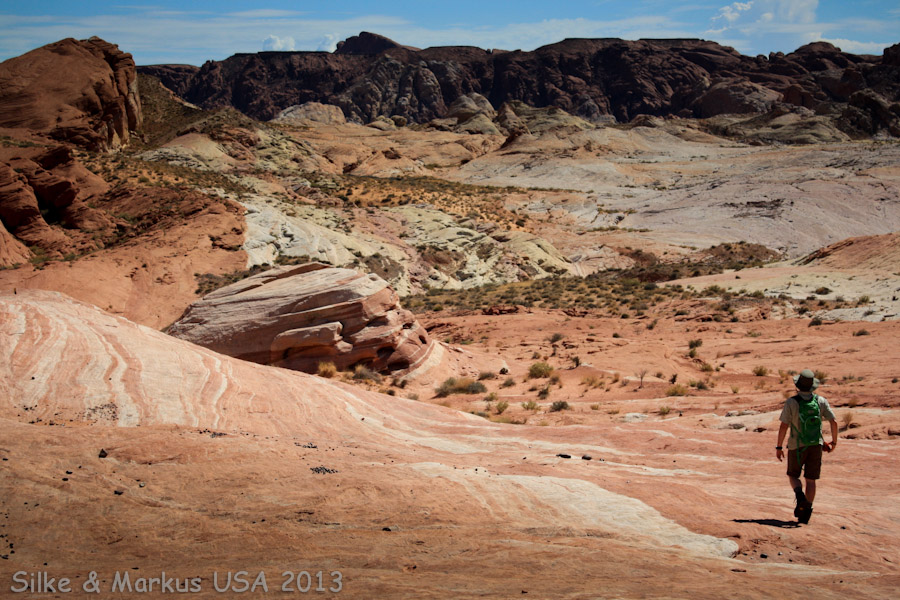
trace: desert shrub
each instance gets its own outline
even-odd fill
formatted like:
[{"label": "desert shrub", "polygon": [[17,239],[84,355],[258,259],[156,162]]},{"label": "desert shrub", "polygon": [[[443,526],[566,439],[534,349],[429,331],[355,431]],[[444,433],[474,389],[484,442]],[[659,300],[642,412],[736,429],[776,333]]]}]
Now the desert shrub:
[{"label": "desert shrub", "polygon": [[550,375],[549,379],[549,383],[554,385],[558,385],[562,386],[560,382],[560,378],[559,374],[555,373],[554,373]]},{"label": "desert shrub", "polygon": [[553,334],[547,339],[551,343],[555,343],[561,341],[565,336],[561,333],[558,332]]},{"label": "desert shrub", "polygon": [[536,362],[531,365],[528,372],[528,378],[545,378],[550,376],[554,368],[545,362]]},{"label": "desert shrub", "polygon": [[826,295],[830,293],[832,291],[827,287],[822,286],[824,287],[820,287],[815,290],[815,294],[820,295]]},{"label": "desert shrub", "polygon": [[515,385],[515,381],[514,379],[510,377],[505,380],[500,386],[502,388],[506,388],[511,387]]},{"label": "desert shrub", "polygon": [[754,375],[760,377],[765,376],[769,373],[769,369],[766,367],[761,365],[757,365],[759,366],[754,367],[752,371]]},{"label": "desert shrub", "polygon": [[704,372],[711,372],[715,369],[714,368],[711,364],[704,362],[701,366],[701,371]]},{"label": "desert shrub", "polygon": [[603,381],[602,379],[592,375],[584,377],[580,383],[588,388],[595,388],[599,387],[603,385]]},{"label": "desert shrub", "polygon": [[381,382],[381,375],[364,365],[357,365],[354,369],[353,376],[353,380]]},{"label": "desert shrub", "polygon": [[554,401],[551,405],[549,411],[552,412],[557,412],[570,409],[569,404],[565,401]]},{"label": "desert shrub", "polygon": [[685,396],[687,393],[687,388],[680,384],[674,384],[669,387],[666,391],[666,396]]},{"label": "desert shrub", "polygon": [[478,378],[479,381],[488,380],[497,378],[497,374],[492,372],[480,372]]},{"label": "desert shrub", "polygon": [[737,394],[740,390],[740,387],[736,385],[732,385],[731,388],[731,390],[733,394]]},{"label": "desert shrub", "polygon": [[809,327],[818,326],[822,325],[823,321],[820,317],[815,317],[809,322]]},{"label": "desert shrub", "polygon": [[708,383],[704,381],[700,381],[695,385],[696,389],[701,390],[706,390],[710,389]]},{"label": "desert shrub", "polygon": [[823,371],[819,370],[815,370],[817,371],[814,371],[814,377],[820,381],[820,383],[825,383],[827,379],[827,373]]},{"label": "desert shrub", "polygon": [[693,340],[689,340],[689,348],[692,349],[701,347],[703,343],[701,339],[691,339]]},{"label": "desert shrub", "polygon": [[841,427],[842,430],[848,430],[854,422],[854,416],[852,411],[847,411],[842,415],[841,422],[842,426]]},{"label": "desert shrub", "polygon": [[695,348],[691,348],[689,351],[688,356],[692,359],[697,357],[697,349]]},{"label": "desert shrub", "polygon": [[333,362],[320,362],[317,366],[317,374],[321,377],[328,378],[332,378],[337,372],[337,368]]},{"label": "desert shrub", "polygon": [[600,406],[599,404],[595,403],[590,405],[590,409],[595,411],[598,410],[599,410]]},{"label": "desert shrub", "polygon": [[501,414],[508,408],[509,404],[507,401],[504,400],[499,402],[495,405],[495,408],[496,414],[500,415]]},{"label": "desert shrub", "polygon": [[495,392],[491,392],[485,396],[483,400],[487,403],[489,404],[498,400],[498,396]]},{"label": "desert shrub", "polygon": [[537,402],[532,400],[520,403],[524,410],[534,411],[539,410],[540,406]]},{"label": "desert shrub", "polygon": [[865,329],[861,329],[856,331],[852,334],[855,336],[865,336],[870,335],[869,331]]},{"label": "desert shrub", "polygon": [[486,392],[487,388],[481,383],[468,378],[447,378],[435,391],[437,397],[445,397],[452,394],[476,394]]},{"label": "desert shrub", "polygon": [[665,405],[663,405],[659,407],[657,413],[661,416],[665,416],[669,414],[671,410],[669,406]]},{"label": "desert shrub", "polygon": [[545,399],[549,397],[550,392],[550,388],[549,383],[548,385],[542,388],[538,391],[538,398],[543,399]]}]

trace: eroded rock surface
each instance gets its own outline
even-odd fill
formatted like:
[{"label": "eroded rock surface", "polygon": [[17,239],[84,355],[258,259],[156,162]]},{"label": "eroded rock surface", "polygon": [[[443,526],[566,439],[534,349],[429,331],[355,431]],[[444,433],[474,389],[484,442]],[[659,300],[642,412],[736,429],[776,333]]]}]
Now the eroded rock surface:
[{"label": "eroded rock surface", "polygon": [[128,143],[131,131],[140,130],[142,118],[135,65],[131,55],[122,51],[114,44],[93,37],[87,40],[65,39],[0,63],[0,127],[24,129],[48,134],[55,139],[71,142],[98,151],[116,149]]},{"label": "eroded rock surface", "polygon": [[397,294],[380,277],[347,269],[331,268],[319,263],[309,263],[304,265],[281,267],[264,272],[218,290],[190,306],[182,317],[168,329],[170,334],[227,355],[254,362],[310,372],[316,371],[319,362],[333,362],[340,369],[362,364],[379,371],[405,374],[415,369],[428,357],[433,348],[432,341],[410,312],[401,308]]}]

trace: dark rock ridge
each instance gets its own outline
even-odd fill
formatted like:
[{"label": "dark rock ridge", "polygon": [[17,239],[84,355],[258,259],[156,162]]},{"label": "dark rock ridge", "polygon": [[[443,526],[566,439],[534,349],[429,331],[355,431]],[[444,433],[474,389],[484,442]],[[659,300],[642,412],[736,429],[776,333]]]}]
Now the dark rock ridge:
[{"label": "dark rock ridge", "polygon": [[0,63],[0,127],[19,129],[45,134],[59,141],[71,142],[92,150],[111,150],[127,144],[131,132],[141,129],[142,118],[135,65],[131,55],[122,51],[115,45],[94,37],[87,40],[65,39]]},{"label": "dark rock ridge", "polygon": [[153,75],[185,99],[206,108],[233,106],[255,119],[270,119],[287,107],[313,101],[340,106],[349,120],[367,123],[381,116],[400,116],[417,123],[448,116],[449,107],[461,96],[475,92],[486,97],[495,108],[514,99],[536,107],[556,106],[585,119],[601,122],[611,116],[620,121],[629,121],[638,115],[705,117],[721,114],[766,112],[780,101],[837,115],[847,110],[847,120],[858,133],[872,134],[895,125],[900,111],[900,45],[887,49],[883,57],[849,54],[825,42],[811,43],[789,54],[749,57],[713,42],[691,39],[625,41],[617,39],[569,39],[528,52],[488,50],[471,47],[439,47],[417,50],[399,45],[381,36],[364,33],[344,41],[337,52],[270,52],[235,55],[223,61],[209,61],[199,69],[176,65],[139,67],[139,72]]}]

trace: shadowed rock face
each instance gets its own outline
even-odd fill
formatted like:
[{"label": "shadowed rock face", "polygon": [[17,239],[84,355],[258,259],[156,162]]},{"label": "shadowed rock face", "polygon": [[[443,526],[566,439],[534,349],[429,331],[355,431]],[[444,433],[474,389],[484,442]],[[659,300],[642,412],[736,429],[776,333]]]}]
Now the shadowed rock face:
[{"label": "shadowed rock face", "polygon": [[169,65],[141,67],[140,71],[156,76],[188,100],[208,108],[232,105],[254,118],[269,119],[288,106],[314,101],[340,106],[349,119],[367,123],[381,116],[400,115],[415,123],[447,116],[455,100],[474,91],[486,97],[495,108],[515,99],[535,107],[556,106],[578,116],[599,122],[610,115],[625,122],[640,114],[698,117],[734,112],[764,112],[780,99],[809,108],[848,102],[854,93],[869,88],[889,103],[898,101],[897,47],[886,50],[884,58],[846,53],[827,43],[809,44],[789,54],[749,57],[716,43],[699,40],[666,40],[570,39],[529,52],[508,52],[465,47],[443,47],[420,50],[403,47],[380,36],[364,33],[345,42],[335,54],[316,52],[273,52],[235,55],[223,61],[210,61],[197,71]]},{"label": "shadowed rock face", "polygon": [[346,269],[332,268],[316,263],[273,269],[217,290],[190,306],[182,317],[168,329],[170,334],[227,355],[258,363],[314,373],[320,362],[332,361],[340,370],[363,363],[377,371],[406,374],[422,364],[431,352],[433,343],[411,313],[401,308],[397,294],[381,278]]},{"label": "shadowed rock face", "polygon": [[[59,146],[46,150],[25,149],[10,158],[0,157],[0,222],[5,230],[29,246],[39,247],[50,256],[61,257],[64,253],[84,249],[81,232],[107,231],[114,226],[113,220],[102,211],[88,206],[87,200],[108,190],[107,184],[84,167],[66,147]],[[0,267],[22,262],[22,252],[0,252]],[[26,251],[25,258],[31,255]]]},{"label": "shadowed rock face", "polygon": [[0,63],[0,127],[25,128],[34,132],[45,133],[58,140],[72,142],[92,150],[110,150],[127,144],[131,131],[140,130],[142,119],[135,67],[131,54],[120,51],[118,46],[94,37],[87,40],[65,39]]}]

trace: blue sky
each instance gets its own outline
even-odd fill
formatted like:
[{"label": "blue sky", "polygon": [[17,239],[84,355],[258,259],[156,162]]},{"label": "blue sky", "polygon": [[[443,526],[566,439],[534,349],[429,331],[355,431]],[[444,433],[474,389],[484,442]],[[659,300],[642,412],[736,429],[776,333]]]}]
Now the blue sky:
[{"label": "blue sky", "polygon": [[86,38],[96,34],[133,54],[138,64],[175,63],[201,64],[207,59],[223,59],[235,53],[268,50],[332,50],[336,42],[364,30],[383,34],[400,43],[421,47],[444,45],[474,45],[478,47],[528,50],[569,37],[619,37],[627,39],[646,37],[698,37],[723,43],[751,55],[780,51],[790,52],[806,42],[828,40],[848,52],[881,54],[884,47],[900,42],[900,3],[896,0],[821,1],[817,0],[750,0],[728,3],[720,0],[677,2],[663,0],[487,1],[339,1],[322,2],[265,0],[255,2],[146,0],[146,4],[84,0],[0,0],[0,61],[65,37]]}]

